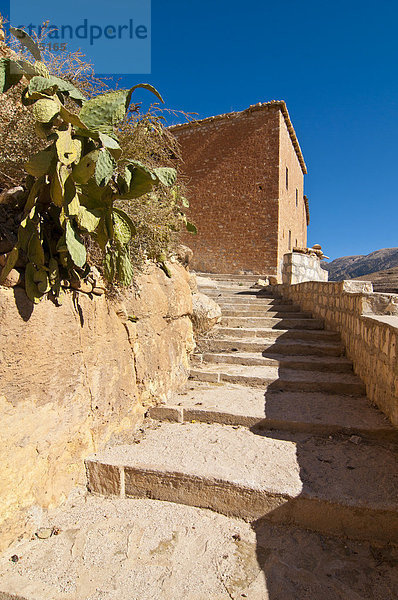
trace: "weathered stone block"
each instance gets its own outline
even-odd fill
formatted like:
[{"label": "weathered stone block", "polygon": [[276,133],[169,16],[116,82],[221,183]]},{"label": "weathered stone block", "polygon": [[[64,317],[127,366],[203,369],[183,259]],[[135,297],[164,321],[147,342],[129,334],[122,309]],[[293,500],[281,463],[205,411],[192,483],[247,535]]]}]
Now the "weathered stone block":
[{"label": "weathered stone block", "polygon": [[121,492],[121,476],[120,467],[113,465],[103,464],[94,460],[87,459],[85,462],[87,479],[88,485],[90,492],[107,496],[119,496]]}]

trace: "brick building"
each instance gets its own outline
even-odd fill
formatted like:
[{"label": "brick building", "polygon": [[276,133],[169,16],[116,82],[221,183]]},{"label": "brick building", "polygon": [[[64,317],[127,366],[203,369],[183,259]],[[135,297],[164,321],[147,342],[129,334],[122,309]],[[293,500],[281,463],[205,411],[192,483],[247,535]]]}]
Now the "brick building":
[{"label": "brick building", "polygon": [[307,227],[309,219],[308,202],[303,192],[304,175],[307,171],[301,150],[284,101],[273,101],[255,105],[243,111],[221,115],[170,127],[180,144],[183,160],[182,171],[187,177],[190,205],[189,218],[198,227],[198,235],[186,237],[185,241],[194,251],[193,268],[208,272],[237,273],[241,271],[264,275],[279,275],[283,256],[295,246],[305,247],[307,242]]}]

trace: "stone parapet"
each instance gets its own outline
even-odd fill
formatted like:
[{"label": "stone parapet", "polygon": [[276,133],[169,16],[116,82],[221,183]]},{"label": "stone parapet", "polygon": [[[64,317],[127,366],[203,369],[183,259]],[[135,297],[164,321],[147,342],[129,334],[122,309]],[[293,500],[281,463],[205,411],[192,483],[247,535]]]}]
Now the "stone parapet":
[{"label": "stone parapet", "polygon": [[365,383],[368,398],[378,406],[388,417],[394,426],[398,427],[398,362],[397,353],[398,331],[398,295],[392,294],[375,293],[370,282],[353,281],[331,282],[321,282],[310,281],[291,285],[274,286],[285,297],[300,305],[303,310],[309,311],[316,317],[324,319],[326,329],[338,331],[345,345],[348,358],[352,360],[355,372]]},{"label": "stone parapet", "polygon": [[308,281],[328,281],[328,272],[321,268],[319,257],[313,254],[306,254],[295,252],[284,254],[283,258],[282,275],[282,282],[287,285],[300,283]]}]

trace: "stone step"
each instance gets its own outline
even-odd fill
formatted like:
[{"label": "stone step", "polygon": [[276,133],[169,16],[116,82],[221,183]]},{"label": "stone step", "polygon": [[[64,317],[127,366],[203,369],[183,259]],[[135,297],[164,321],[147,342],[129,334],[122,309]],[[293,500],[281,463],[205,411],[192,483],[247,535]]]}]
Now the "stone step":
[{"label": "stone step", "polygon": [[271,339],[220,337],[215,338],[205,338],[199,339],[199,346],[202,351],[215,352],[240,352],[244,351],[251,352],[273,352],[278,354],[299,355],[336,356],[344,356],[344,346],[340,343],[333,342],[309,341],[292,340],[286,341],[282,339],[270,340]]},{"label": "stone step", "polygon": [[276,296],[256,289],[243,289],[239,287],[237,288],[218,288],[199,288],[201,292],[206,294],[210,296],[221,296],[226,299],[234,298],[247,299],[254,301],[257,299],[265,299],[274,300],[279,299],[283,303],[282,298]]},{"label": "stone step", "polygon": [[305,340],[340,341],[340,336],[338,333],[321,329],[293,329],[287,330],[266,328],[224,327],[217,326],[211,331],[212,337],[217,335],[241,338],[259,338],[276,339],[283,338],[283,340],[298,339],[303,341]]},{"label": "stone step", "polygon": [[313,392],[265,392],[258,388],[252,388],[237,384],[218,384],[190,381],[183,392],[176,394],[170,403],[152,407],[149,412],[151,418],[162,421],[185,422],[197,421],[211,423],[295,432],[303,432],[321,435],[341,434],[363,436],[367,438],[384,439],[394,441],[398,441],[398,433],[380,411],[373,407],[365,396],[332,395]]},{"label": "stone step", "polygon": [[256,286],[244,286],[240,284],[228,284],[213,283],[210,285],[204,285],[199,283],[197,287],[202,293],[209,293],[235,296],[236,295],[243,297],[247,296],[251,297],[278,298],[282,301],[285,300],[280,293],[276,293],[265,288],[260,288]]},{"label": "stone step", "polygon": [[190,379],[217,383],[225,382],[242,384],[250,386],[263,386],[268,391],[312,391],[335,394],[362,395],[366,393],[364,384],[358,377],[352,374],[317,371],[298,371],[294,369],[280,368],[273,366],[247,366],[241,365],[204,363],[191,368]]},{"label": "stone step", "polygon": [[227,282],[242,282],[248,285],[256,283],[258,279],[264,279],[261,276],[252,274],[241,274],[243,275],[235,274],[218,274],[199,272],[194,272],[197,276],[206,278],[210,279],[214,281]]},{"label": "stone step", "polygon": [[301,527],[335,535],[398,543],[398,468],[396,452],[389,447],[366,442],[355,444],[348,439],[336,441],[299,434],[283,440],[283,434],[259,435],[244,428],[236,428],[218,424],[186,423],[162,423],[158,428],[147,430],[140,443],[115,447],[92,456],[85,460],[89,490],[94,493],[129,498],[151,498],[206,508],[250,521],[266,519],[274,523],[295,524]]},{"label": "stone step", "polygon": [[271,313],[278,315],[283,312],[283,316],[287,316],[290,318],[298,313],[299,315],[307,314],[311,317],[311,313],[303,313],[298,306],[290,305],[272,305],[272,304],[260,306],[244,305],[244,304],[233,306],[235,305],[227,305],[219,304],[222,309],[222,314],[225,316],[257,316],[266,315],[270,317]]},{"label": "stone step", "polygon": [[[243,288],[239,286],[235,287],[227,287],[229,288],[219,286],[210,288],[205,288],[202,286],[198,286],[198,290],[199,292],[212,297],[216,296],[221,297],[225,296],[230,297],[242,297],[242,294],[245,298],[254,299],[257,297],[258,291],[257,289],[251,289]],[[271,299],[271,297],[266,297],[266,299]]]},{"label": "stone step", "polygon": [[241,295],[236,295],[229,298],[224,298],[220,291],[218,294],[219,298],[219,302],[226,306],[230,305],[232,307],[241,304],[244,306],[250,305],[252,307],[267,305],[292,306],[293,305],[299,310],[299,305],[293,304],[292,300],[277,297],[253,296],[246,297]]},{"label": "stone step", "polygon": [[[25,538],[15,541],[0,558],[0,600],[286,600],[396,600],[398,596],[397,546],[375,547],[366,541],[326,536],[316,532],[265,521],[256,525],[202,508],[152,499],[123,499],[82,493],[64,502],[62,507],[40,516],[41,523],[56,524],[61,533],[46,540]],[[9,559],[14,555],[21,557],[17,565]]]},{"label": "stone step", "polygon": [[215,289],[219,290],[237,292],[244,292],[246,291],[256,293],[261,292],[266,293],[270,293],[262,288],[253,285],[248,285],[244,283],[236,281],[226,282],[217,281],[213,280],[211,283],[198,281],[197,284],[198,288],[203,289],[215,290]]},{"label": "stone step", "polygon": [[224,353],[198,352],[191,357],[194,364],[206,364],[210,363],[221,364],[238,364],[248,366],[274,366],[278,368],[298,369],[310,371],[317,371],[340,372],[348,373],[352,372],[352,362],[346,358],[336,357],[320,357],[315,355],[303,356],[281,355],[274,353],[238,352],[230,353]]},{"label": "stone step", "polygon": [[256,310],[246,309],[225,309],[222,306],[222,313],[223,317],[240,317],[246,319],[252,317],[280,318],[295,319],[308,319],[312,318],[312,314],[299,311],[295,312],[291,311],[280,311],[276,310],[272,307],[269,307],[262,309],[257,308]]},{"label": "stone step", "polygon": [[300,307],[290,302],[283,302],[277,299],[265,298],[246,299],[240,298],[224,298],[221,296],[216,297],[215,295],[210,297],[215,301],[224,309],[241,309],[241,308],[249,310],[260,310],[267,308],[278,307],[278,310],[292,310],[290,307],[294,307],[293,311],[299,311]]},{"label": "stone step", "polygon": [[257,328],[294,329],[323,329],[324,323],[322,319],[304,318],[291,318],[285,317],[281,318],[263,317],[221,317],[221,325],[228,327]]},{"label": "stone step", "polygon": [[226,300],[232,300],[238,299],[242,301],[247,300],[254,302],[257,300],[278,300],[283,303],[282,299],[273,295],[262,292],[261,293],[256,290],[243,290],[239,289],[233,290],[222,290],[218,288],[204,288],[200,287],[199,291],[211,297],[221,297]]}]

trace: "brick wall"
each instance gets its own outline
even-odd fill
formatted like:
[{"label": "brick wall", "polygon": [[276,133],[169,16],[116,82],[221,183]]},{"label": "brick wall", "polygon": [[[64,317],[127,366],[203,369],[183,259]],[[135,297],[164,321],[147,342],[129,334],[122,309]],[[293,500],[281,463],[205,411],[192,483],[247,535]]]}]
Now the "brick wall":
[{"label": "brick wall", "polygon": [[[213,272],[236,273],[243,271],[264,275],[278,273],[278,248],[280,235],[285,245],[282,230],[294,232],[292,240],[304,245],[306,228],[303,201],[303,175],[279,106],[272,104],[260,110],[235,113],[189,126],[182,126],[171,129],[180,143],[184,162],[182,169],[187,178],[191,206],[187,215],[198,227],[198,236],[186,236],[184,242],[194,250],[193,267],[198,270]],[[283,206],[279,210],[279,199],[282,175],[281,164],[289,166],[292,187],[283,197]],[[298,189],[300,207],[296,211],[295,202],[295,188]],[[289,221],[282,227],[278,224],[280,219]]]},{"label": "brick wall", "polygon": [[306,282],[288,286],[276,286],[284,297],[291,299],[305,310],[309,311],[316,317],[324,319],[326,328],[340,333],[346,348],[347,355],[353,362],[354,370],[361,378],[365,384],[368,398],[378,406],[388,417],[394,426],[398,427],[398,295],[377,293],[372,292],[372,284],[368,282],[352,281],[340,282]]}]

